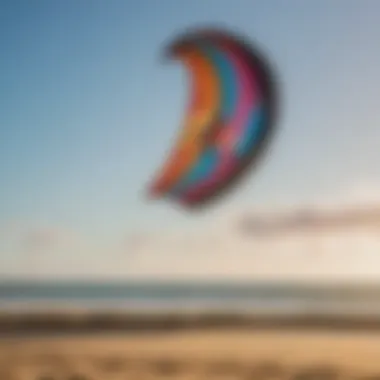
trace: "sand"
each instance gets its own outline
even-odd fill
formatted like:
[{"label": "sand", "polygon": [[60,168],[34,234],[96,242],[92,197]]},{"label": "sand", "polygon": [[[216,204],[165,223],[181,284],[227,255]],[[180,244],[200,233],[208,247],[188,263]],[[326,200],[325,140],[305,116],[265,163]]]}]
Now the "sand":
[{"label": "sand", "polygon": [[326,380],[341,379],[380,380],[380,332],[318,331],[296,331],[286,330],[260,331],[249,329],[239,331],[223,329],[218,331],[184,331],[130,334],[107,333],[37,337],[9,336],[0,339],[0,380],[108,380],[142,380],[146,379],[199,380],[223,379],[228,380],[278,379],[305,380]]}]

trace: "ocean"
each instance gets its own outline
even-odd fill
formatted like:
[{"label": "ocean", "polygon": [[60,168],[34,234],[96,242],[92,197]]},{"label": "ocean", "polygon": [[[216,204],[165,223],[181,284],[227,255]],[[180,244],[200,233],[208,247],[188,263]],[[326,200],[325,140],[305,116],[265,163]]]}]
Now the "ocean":
[{"label": "ocean", "polygon": [[328,286],[281,284],[270,284],[184,283],[143,282],[137,283],[105,283],[7,282],[0,282],[0,312],[10,311],[46,311],[59,310],[112,311],[190,312],[195,311],[218,312],[269,312],[274,314],[295,313],[333,313],[337,312],[380,315],[380,286]]}]

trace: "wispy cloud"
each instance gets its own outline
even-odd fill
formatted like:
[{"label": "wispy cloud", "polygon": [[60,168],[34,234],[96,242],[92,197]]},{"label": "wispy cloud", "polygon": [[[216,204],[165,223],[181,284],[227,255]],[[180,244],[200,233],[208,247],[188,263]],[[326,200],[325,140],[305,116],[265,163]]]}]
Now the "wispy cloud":
[{"label": "wispy cloud", "polygon": [[[355,189],[338,196],[305,205],[278,205],[266,208],[238,209],[217,216],[203,230],[171,231],[157,234],[146,232],[133,234],[127,239],[110,247],[98,247],[74,232],[58,227],[21,228],[18,224],[8,224],[8,230],[19,231],[16,235],[23,243],[25,254],[11,269],[5,265],[0,266],[3,275],[53,278],[66,277],[121,279],[136,278],[254,280],[304,279],[309,280],[355,280],[380,281],[380,236],[376,227],[362,223],[360,211],[366,206],[365,215],[371,215],[371,209],[380,206],[377,188],[361,186],[359,190]],[[270,234],[248,233],[241,228],[241,221],[251,217],[257,225],[269,215],[274,226],[292,226]],[[306,221],[314,220],[307,230],[301,228],[300,210],[307,210]],[[345,226],[347,220],[355,220],[355,213],[346,210],[360,210],[356,225]],[[320,224],[332,222],[343,228],[316,228]]]},{"label": "wispy cloud", "polygon": [[73,245],[79,244],[79,238],[73,232],[63,229],[55,227],[41,227],[39,228],[34,228],[27,232],[24,240],[25,248],[27,252],[42,252],[55,250],[57,248],[65,248],[69,249]]}]

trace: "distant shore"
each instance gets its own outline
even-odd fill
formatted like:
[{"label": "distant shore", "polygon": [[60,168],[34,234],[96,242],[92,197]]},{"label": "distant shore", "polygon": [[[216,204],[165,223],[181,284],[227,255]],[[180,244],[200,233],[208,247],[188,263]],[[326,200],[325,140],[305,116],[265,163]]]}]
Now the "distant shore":
[{"label": "distant shore", "polygon": [[20,312],[14,311],[0,312],[0,333],[65,333],[120,332],[154,332],[200,330],[237,329],[261,329],[332,330],[346,330],[351,331],[380,330],[380,315],[357,315],[330,313],[332,314],[298,313],[288,314],[208,312],[160,312],[155,313],[143,311],[119,312],[102,312],[71,310],[59,311]]}]

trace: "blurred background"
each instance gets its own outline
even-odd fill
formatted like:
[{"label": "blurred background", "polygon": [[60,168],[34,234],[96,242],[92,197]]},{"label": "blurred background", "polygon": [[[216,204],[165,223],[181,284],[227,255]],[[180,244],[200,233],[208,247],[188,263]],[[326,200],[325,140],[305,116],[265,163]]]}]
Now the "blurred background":
[{"label": "blurred background", "polygon": [[[122,1],[0,0],[0,333],[0,379],[59,379],[65,376],[96,379],[176,377],[251,379],[271,378],[335,378],[380,374],[380,207],[379,132],[380,62],[378,13],[380,5],[376,0],[293,1],[267,0]],[[222,26],[248,37],[274,64],[280,99],[279,131],[264,162],[236,191],[202,212],[187,213],[164,202],[146,200],[144,190],[180,128],[188,94],[186,73],[179,63],[162,60],[165,45],[190,26]]]}]

